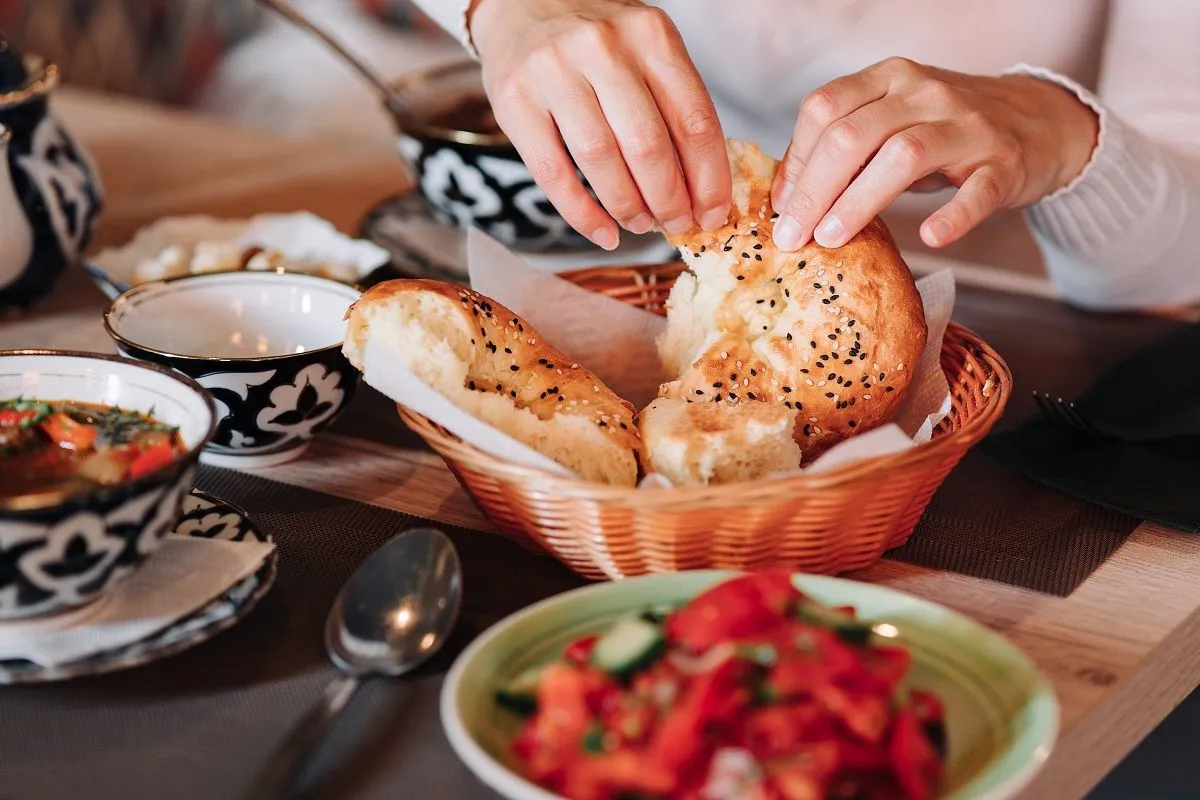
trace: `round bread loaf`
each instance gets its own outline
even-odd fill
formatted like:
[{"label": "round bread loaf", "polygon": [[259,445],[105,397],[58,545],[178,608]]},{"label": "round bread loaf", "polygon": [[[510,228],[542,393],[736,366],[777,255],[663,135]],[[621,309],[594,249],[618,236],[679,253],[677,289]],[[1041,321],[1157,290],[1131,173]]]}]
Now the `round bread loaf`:
[{"label": "round bread loaf", "polygon": [[[882,221],[876,219],[842,248],[826,249],[812,243],[796,252],[777,251],[772,242],[771,184],[778,164],[752,143],[728,143],[734,181],[734,203],[728,225],[715,233],[697,229],[670,240],[681,249],[688,270],[676,282],[668,301],[668,326],[658,345],[665,366],[678,379],[662,386],[662,397],[728,406],[750,403],[776,404],[796,414],[792,434],[806,461],[841,440],[890,420],[901,401],[928,336],[923,307],[911,273]],[[654,468],[656,441],[644,435],[650,470]]]},{"label": "round bread loaf", "polygon": [[367,344],[375,340],[386,346],[389,359],[417,376],[457,406],[562,465],[583,479],[630,486],[637,484],[639,434],[634,423],[632,405],[618,397],[591,373],[545,342],[523,319],[498,303],[464,287],[431,280],[394,280],[371,287],[350,309],[344,351],[351,362],[362,371]]}]

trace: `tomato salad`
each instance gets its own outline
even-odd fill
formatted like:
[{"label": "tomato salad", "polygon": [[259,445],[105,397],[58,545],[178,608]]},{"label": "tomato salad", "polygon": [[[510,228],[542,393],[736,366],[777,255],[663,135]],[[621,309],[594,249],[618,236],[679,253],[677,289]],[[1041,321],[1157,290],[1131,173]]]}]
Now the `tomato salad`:
[{"label": "tomato salad", "polygon": [[110,406],[70,401],[50,402],[18,398],[0,402],[0,498],[54,491],[79,491],[135,479],[167,465],[186,450],[176,428],[160,423],[151,415]]},{"label": "tomato salad", "polygon": [[496,694],[497,702],[527,717],[511,747],[523,775],[549,790],[574,800],[917,800],[933,797],[944,767],[945,741],[942,706],[934,695],[906,687],[910,653],[878,636],[849,609],[824,607],[799,593],[787,573],[769,572],[738,577],[714,586],[677,610],[652,610],[620,620],[604,634],[573,641],[556,662],[525,672]]}]

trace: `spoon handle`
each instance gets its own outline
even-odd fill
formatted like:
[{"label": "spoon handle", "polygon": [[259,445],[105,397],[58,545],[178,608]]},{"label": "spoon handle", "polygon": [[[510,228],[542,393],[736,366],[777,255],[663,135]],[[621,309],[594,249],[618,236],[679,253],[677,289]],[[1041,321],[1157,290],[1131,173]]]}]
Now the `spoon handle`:
[{"label": "spoon handle", "polygon": [[328,683],[321,702],[314,706],[294,727],[289,735],[278,747],[268,763],[260,773],[246,796],[246,800],[278,800],[283,797],[335,720],[348,704],[361,682],[359,677],[343,674]]},{"label": "spoon handle", "polygon": [[297,26],[307,31],[322,41],[377,89],[388,108],[395,114],[401,116],[407,116],[407,109],[399,99],[394,91],[383,77],[356,55],[352,53],[332,35],[322,27],[314,23],[309,17],[293,7],[287,0],[258,0],[260,4],[273,10]]}]

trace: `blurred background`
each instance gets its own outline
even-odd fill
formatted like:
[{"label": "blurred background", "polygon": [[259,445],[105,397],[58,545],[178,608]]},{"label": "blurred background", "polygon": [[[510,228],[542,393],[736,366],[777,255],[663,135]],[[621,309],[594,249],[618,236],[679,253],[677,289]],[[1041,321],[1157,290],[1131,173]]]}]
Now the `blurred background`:
[{"label": "blurred background", "polygon": [[[393,149],[392,127],[371,94],[351,72],[312,39],[251,0],[0,0],[0,28],[21,51],[35,53],[59,64],[68,83],[153,102],[196,109],[289,136],[326,136],[353,139],[357,145]],[[321,22],[386,75],[398,75],[420,67],[463,58],[464,52],[405,0],[294,0],[296,5]]]}]

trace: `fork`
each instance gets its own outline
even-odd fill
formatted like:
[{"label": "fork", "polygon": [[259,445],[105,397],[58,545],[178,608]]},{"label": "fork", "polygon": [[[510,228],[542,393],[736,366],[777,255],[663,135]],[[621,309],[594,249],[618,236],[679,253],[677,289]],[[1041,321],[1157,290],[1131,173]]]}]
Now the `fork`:
[{"label": "fork", "polygon": [[1035,402],[1043,416],[1049,421],[1074,430],[1093,436],[1107,438],[1107,434],[1097,428],[1080,413],[1073,402],[1068,402],[1060,398],[1054,399],[1048,394],[1039,393],[1035,391],[1033,395]]}]

